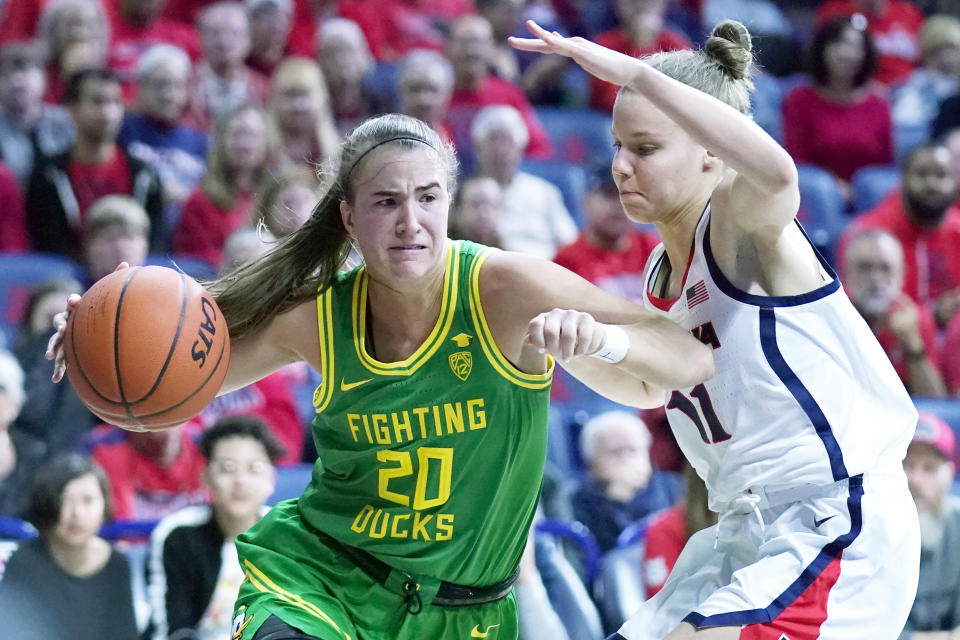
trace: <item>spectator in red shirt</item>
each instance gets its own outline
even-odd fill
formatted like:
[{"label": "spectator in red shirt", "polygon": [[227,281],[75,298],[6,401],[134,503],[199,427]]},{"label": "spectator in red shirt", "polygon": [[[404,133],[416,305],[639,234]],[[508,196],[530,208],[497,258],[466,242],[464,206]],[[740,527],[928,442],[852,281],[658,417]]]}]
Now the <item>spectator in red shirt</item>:
[{"label": "spectator in red shirt", "polygon": [[0,252],[19,252],[27,250],[29,242],[26,227],[26,217],[22,192],[16,176],[5,163],[0,162],[0,202],[4,203],[0,211]]},{"label": "spectator in red shirt", "polygon": [[916,67],[920,60],[919,35],[924,18],[923,12],[911,2],[904,0],[828,0],[819,7],[815,18],[819,24],[835,16],[851,16],[857,13],[864,15],[870,31],[876,43],[879,54],[879,66],[876,76],[877,81],[887,85],[891,85],[904,78]]},{"label": "spectator in red shirt", "polygon": [[204,503],[205,499],[202,476],[205,465],[203,456],[192,436],[198,430],[188,422],[189,427],[182,425],[158,431],[131,432],[106,424],[97,427],[90,435],[87,442],[93,460],[103,468],[109,478],[114,515],[117,519],[136,520],[157,520],[185,506]]},{"label": "spectator in red shirt", "polygon": [[257,71],[268,77],[272,75],[277,66],[284,57],[291,54],[288,50],[288,45],[292,22],[293,5],[291,0],[246,0],[245,5],[250,26],[251,46],[246,62],[248,67]]},{"label": "spectator in red shirt", "polygon": [[397,94],[400,112],[417,118],[427,123],[439,133],[446,140],[451,140],[451,134],[445,122],[453,87],[453,71],[449,61],[440,54],[431,50],[419,49],[408,53],[400,62],[397,81]]},{"label": "spectator in red shirt", "polygon": [[333,114],[340,133],[346,135],[358,124],[369,117],[386,111],[386,100],[366,85],[365,80],[374,69],[374,60],[370,52],[366,38],[357,23],[344,18],[335,18],[327,21],[319,28],[317,58],[330,91]]},{"label": "spectator in red shirt", "polygon": [[582,203],[585,219],[583,230],[573,243],[560,249],[553,261],[574,272],[607,291],[638,303],[642,301],[643,272],[648,257],[660,241],[656,233],[637,231],[635,223],[625,216],[619,198],[619,192],[613,179],[609,166],[604,165],[594,171],[589,189]]},{"label": "spectator in red shirt", "polygon": [[174,236],[173,251],[205,260],[218,268],[222,263],[222,250],[227,237],[246,223],[251,214],[254,190],[262,181],[266,173],[269,159],[265,116],[258,107],[242,105],[223,114],[217,121],[208,157],[207,171],[199,186],[185,202]]},{"label": "spectator in red shirt", "polygon": [[[621,27],[601,33],[594,38],[596,43],[614,50],[636,57],[655,53],[661,51],[690,49],[692,45],[684,35],[664,26],[664,16],[668,7],[668,0],[616,0],[615,8]],[[590,103],[593,108],[608,113],[612,111],[619,87],[591,76],[590,89]]]},{"label": "spectator in red shirt", "polygon": [[940,360],[948,393],[955,397],[960,397],[960,314],[956,314],[947,326],[940,352]]},{"label": "spectator in red shirt", "polygon": [[135,200],[127,196],[109,195],[97,200],[90,208],[83,222],[84,250],[84,264],[89,282],[92,283],[113,272],[122,261],[132,266],[139,266],[145,263],[148,253],[148,241],[150,233],[150,221],[145,211]]},{"label": "spectator in red shirt", "polygon": [[653,597],[663,586],[687,541],[695,533],[717,523],[717,514],[709,509],[707,489],[703,481],[688,463],[684,463],[685,495],[684,501],[655,517],[647,530],[643,552],[643,580],[647,599]]},{"label": "spectator in red shirt", "polygon": [[150,249],[158,252],[166,249],[166,235],[163,223],[162,189],[155,170],[117,145],[116,139],[124,112],[119,79],[112,71],[105,69],[88,69],[71,76],[65,94],[65,100],[76,127],[76,140],[68,150],[55,156],[39,160],[32,173],[26,193],[27,226],[32,249],[64,254],[79,261],[81,257],[81,226],[87,209],[93,202],[106,195],[119,194],[132,196],[147,212],[151,222]]},{"label": "spectator in red shirt", "polygon": [[268,116],[272,133],[278,145],[284,164],[302,165],[315,171],[329,158],[336,156],[340,141],[331,107],[330,94],[319,66],[308,58],[291,57],[284,60],[278,67],[273,77]]},{"label": "spectator in red shirt", "polygon": [[449,107],[448,125],[453,135],[453,140],[465,166],[471,168],[475,161],[470,129],[474,117],[481,108],[492,105],[509,105],[520,111],[530,136],[525,155],[537,158],[549,158],[552,152],[549,140],[530,103],[521,88],[497,77],[490,73],[490,62],[494,46],[491,26],[487,20],[478,16],[467,16],[454,22],[447,39],[445,51],[453,66],[454,88]]},{"label": "spectator in red shirt", "polygon": [[218,2],[204,9],[199,18],[198,25],[203,58],[196,66],[187,118],[189,123],[204,131],[208,130],[219,115],[234,107],[243,104],[265,105],[269,94],[269,81],[265,76],[246,67],[245,60],[250,50],[250,36],[248,18],[243,6],[237,2]]},{"label": "spectator in red shirt", "polygon": [[61,102],[65,80],[80,68],[106,66],[109,43],[109,20],[99,0],[67,0],[48,3],[41,13],[38,28],[38,38],[43,42],[47,52],[47,90],[45,96],[46,102],[55,104]]},{"label": "spectator in red shirt", "polygon": [[187,52],[195,61],[199,56],[199,48],[195,31],[189,27],[161,16],[166,0],[116,0],[116,8],[111,27],[111,42],[109,54],[109,66],[118,72],[124,84],[124,95],[128,101],[133,98],[135,91],[135,74],[136,64],[140,54],[154,44],[167,43],[177,46]]},{"label": "spectator in red shirt", "polygon": [[846,250],[842,271],[846,290],[852,302],[871,328],[910,394],[922,396],[944,396],[946,391],[938,360],[936,348],[936,327],[931,313],[916,303],[903,293],[904,264],[902,248],[895,237],[880,229],[860,229],[851,234]]},{"label": "spectator in red shirt", "polygon": [[841,16],[827,21],[817,29],[810,46],[811,85],[797,87],[786,95],[783,102],[784,146],[797,163],[812,163],[829,170],[846,186],[857,169],[870,164],[890,164],[893,160],[892,119],[890,102],[870,81],[876,66],[876,49],[862,17],[849,18]]},{"label": "spectator in red shirt", "polygon": [[899,240],[904,252],[904,291],[911,299],[933,311],[938,327],[944,327],[960,306],[960,229],[960,210],[952,206],[957,197],[958,187],[956,179],[951,171],[949,151],[941,145],[929,144],[917,148],[908,157],[904,165],[901,189],[894,191],[875,208],[855,219],[850,229],[841,240],[837,261],[842,264],[847,238],[858,228],[883,228]]}]

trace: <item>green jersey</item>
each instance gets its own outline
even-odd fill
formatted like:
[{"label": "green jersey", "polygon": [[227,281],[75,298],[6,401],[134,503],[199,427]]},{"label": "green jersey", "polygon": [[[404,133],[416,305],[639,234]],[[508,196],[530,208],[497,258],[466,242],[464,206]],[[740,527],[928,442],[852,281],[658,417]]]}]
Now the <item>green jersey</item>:
[{"label": "green jersey", "polygon": [[316,528],[346,544],[361,548],[397,569],[460,584],[489,585],[507,578],[518,564],[537,503],[546,453],[549,394],[553,365],[543,374],[525,374],[508,361],[494,342],[480,300],[478,285],[480,269],[492,249],[461,240],[449,244],[441,308],[437,322],[426,341],[405,361],[386,363],[376,360],[367,348],[366,329],[368,275],[362,266],[344,274],[317,300],[323,381],[315,391],[313,433],[319,455],[310,484],[299,501],[301,516]]}]

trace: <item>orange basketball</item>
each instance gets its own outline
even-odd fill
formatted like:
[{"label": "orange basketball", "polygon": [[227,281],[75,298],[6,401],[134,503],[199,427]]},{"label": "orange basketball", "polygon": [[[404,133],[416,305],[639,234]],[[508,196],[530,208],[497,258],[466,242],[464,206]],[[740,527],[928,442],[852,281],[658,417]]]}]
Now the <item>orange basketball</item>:
[{"label": "orange basketball", "polygon": [[167,267],[147,266],[116,271],[95,283],[83,296],[67,323],[63,345],[69,379],[84,404],[106,422],[135,431],[163,429],[181,424],[198,414],[217,394],[227,371],[230,349],[225,321],[210,293],[188,276]]}]

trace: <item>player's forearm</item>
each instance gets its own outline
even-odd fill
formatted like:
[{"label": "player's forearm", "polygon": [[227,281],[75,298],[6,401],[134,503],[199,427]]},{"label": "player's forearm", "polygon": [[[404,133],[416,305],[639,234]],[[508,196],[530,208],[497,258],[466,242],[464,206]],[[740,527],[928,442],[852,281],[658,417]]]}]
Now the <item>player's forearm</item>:
[{"label": "player's forearm", "polygon": [[645,64],[637,64],[637,73],[629,87],[644,96],[681,126],[694,140],[721,159],[743,177],[773,193],[791,187],[797,180],[796,167],[789,154],[753,121],[732,107],[709,95],[675,80]]}]

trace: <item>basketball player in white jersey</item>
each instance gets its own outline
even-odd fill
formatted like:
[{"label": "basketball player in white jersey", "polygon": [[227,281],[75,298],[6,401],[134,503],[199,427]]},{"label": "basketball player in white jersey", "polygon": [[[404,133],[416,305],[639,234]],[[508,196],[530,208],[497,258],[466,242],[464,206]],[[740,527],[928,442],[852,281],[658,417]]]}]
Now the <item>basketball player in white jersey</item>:
[{"label": "basketball player in white jersey", "polygon": [[916,590],[919,556],[919,525],[901,464],[918,419],[913,404],[873,335],[844,294],[835,272],[817,253],[794,218],[799,204],[796,169],[789,155],[749,118],[750,35],[740,23],[727,21],[718,25],[702,51],[663,52],[640,61],[579,38],[565,38],[528,23],[536,39],[510,39],[517,49],[567,55],[596,77],[623,86],[613,111],[613,131],[617,149],[612,168],[626,214],[635,221],[655,224],[663,241],[646,266],[644,301],[715,349],[716,374],[703,384],[664,393],[670,424],[683,451],[708,486],[711,508],[721,513],[718,524],[691,537],[664,587],[612,636],[629,640],[687,639],[852,640],[896,638],[905,623]]}]

